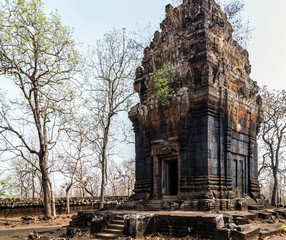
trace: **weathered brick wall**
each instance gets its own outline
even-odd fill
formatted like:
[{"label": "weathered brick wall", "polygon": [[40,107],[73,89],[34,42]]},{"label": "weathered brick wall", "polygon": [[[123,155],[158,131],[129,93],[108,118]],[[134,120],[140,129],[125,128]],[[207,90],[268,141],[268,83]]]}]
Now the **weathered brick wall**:
[{"label": "weathered brick wall", "polygon": [[[27,215],[32,216],[43,215],[43,201],[40,199],[36,200],[26,199],[0,199],[0,217],[3,218],[21,216],[25,216]],[[99,207],[99,200],[95,198],[70,198],[70,209],[72,213],[79,212],[77,211],[97,210]],[[105,209],[117,208],[117,206],[121,205],[122,201],[127,200],[128,197],[125,196],[121,197],[105,197]],[[56,206],[57,214],[62,214],[67,212],[66,204],[66,198],[61,198],[56,201]]]}]

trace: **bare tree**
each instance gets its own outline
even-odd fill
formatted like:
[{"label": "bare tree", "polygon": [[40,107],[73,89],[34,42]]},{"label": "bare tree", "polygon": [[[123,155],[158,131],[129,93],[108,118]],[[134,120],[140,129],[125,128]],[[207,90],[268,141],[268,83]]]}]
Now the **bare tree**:
[{"label": "bare tree", "polygon": [[63,141],[62,148],[64,152],[61,159],[64,159],[62,168],[60,170],[68,180],[65,191],[66,193],[67,209],[67,213],[70,214],[69,193],[70,189],[73,187],[78,170],[82,170],[82,165],[85,160],[92,155],[87,140],[87,134],[89,131],[89,127],[86,123],[85,118],[82,116],[76,117],[74,114],[73,117],[69,122],[68,126],[65,129],[66,135],[66,139],[67,140]]},{"label": "bare tree", "polygon": [[226,13],[227,17],[233,28],[233,36],[236,41],[243,47],[247,49],[248,46],[251,39],[253,28],[250,26],[249,19],[242,16],[245,9],[245,7],[244,0],[217,0],[217,1],[220,5],[223,11]]},{"label": "bare tree", "polygon": [[230,22],[232,25],[234,31],[233,34],[234,39],[240,43],[243,47],[247,49],[252,36],[252,33],[254,29],[252,28],[249,22],[249,19],[242,16],[243,11],[244,13],[245,7],[244,0],[232,0],[224,3],[223,8],[228,17]]},{"label": "bare tree", "polygon": [[[1,98],[0,121],[0,132],[1,136],[7,143],[9,151],[15,154],[31,164],[40,171],[42,177],[41,182],[43,190],[44,200],[44,210],[45,216],[49,217],[55,214],[55,208],[51,208],[51,202],[54,202],[54,197],[52,185],[49,173],[49,152],[56,145],[60,132],[60,126],[65,122],[64,115],[69,114],[71,107],[71,103],[75,95],[71,85],[70,79],[79,65],[79,54],[75,49],[76,43],[72,39],[72,33],[70,29],[62,25],[59,16],[53,13],[46,17],[43,11],[43,4],[41,0],[36,0],[26,1],[18,0],[12,1],[8,0],[1,5],[0,16],[0,33],[1,37],[0,46],[0,74],[4,75],[13,82],[20,92],[21,97],[12,101],[6,101],[5,97]],[[37,164],[32,163],[25,152],[36,155],[38,160]],[[29,141],[31,137],[35,139],[35,144],[31,145]]]},{"label": "bare tree", "polygon": [[130,160],[128,161],[124,160],[126,161],[115,163],[117,162],[111,161],[110,162],[109,173],[108,175],[110,191],[111,195],[116,196],[124,196],[128,195],[129,196],[133,189],[135,182],[135,160]]},{"label": "bare tree", "polygon": [[96,171],[92,171],[94,172],[89,171],[87,175],[85,175],[85,176],[81,182],[78,183],[81,183],[80,186],[82,188],[82,192],[84,192],[84,191],[90,195],[90,197],[97,197],[99,196],[100,182],[100,174]]},{"label": "bare tree", "polygon": [[127,189],[128,196],[130,196],[133,191],[134,186],[135,182],[135,159],[131,159],[129,160],[127,162],[127,160],[123,162],[124,174],[125,178],[124,176],[125,185]]},{"label": "bare tree", "polygon": [[[39,176],[40,172],[29,163],[27,161],[23,161],[23,159],[18,157],[17,157],[11,161],[11,165],[12,169],[13,177],[15,179],[15,183],[18,190],[18,192],[17,196],[21,198],[30,198],[35,199],[36,197],[40,197],[41,192],[42,190],[41,185],[39,181]],[[37,161],[37,160],[31,153],[29,158],[35,165]]]},{"label": "bare tree", "polygon": [[109,143],[115,135],[112,135],[112,129],[115,117],[120,111],[126,111],[130,104],[130,99],[133,94],[133,82],[134,74],[140,59],[140,47],[134,40],[128,37],[124,29],[122,31],[114,30],[110,34],[105,34],[103,40],[97,42],[97,46],[89,51],[87,65],[87,77],[86,75],[88,89],[87,93],[90,97],[89,105],[92,116],[97,116],[90,122],[92,131],[89,138],[93,144],[97,152],[97,160],[100,162],[101,174],[100,208],[103,208],[105,192],[105,187],[107,183],[107,163],[110,152]]},{"label": "bare tree", "polygon": [[286,90],[276,91],[268,91],[266,87],[262,88],[263,109],[262,107],[263,118],[261,126],[260,136],[261,142],[261,153],[263,153],[261,167],[259,173],[270,169],[272,173],[273,181],[273,185],[271,197],[271,203],[274,207],[277,203],[279,175],[285,175],[285,171],[286,137]]}]

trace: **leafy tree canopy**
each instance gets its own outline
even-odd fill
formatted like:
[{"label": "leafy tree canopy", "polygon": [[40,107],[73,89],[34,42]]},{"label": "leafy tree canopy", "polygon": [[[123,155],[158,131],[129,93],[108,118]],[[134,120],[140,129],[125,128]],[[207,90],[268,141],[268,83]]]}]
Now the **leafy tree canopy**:
[{"label": "leafy tree canopy", "polygon": [[13,183],[12,179],[9,175],[7,178],[0,180],[0,197],[13,197],[12,191]]}]

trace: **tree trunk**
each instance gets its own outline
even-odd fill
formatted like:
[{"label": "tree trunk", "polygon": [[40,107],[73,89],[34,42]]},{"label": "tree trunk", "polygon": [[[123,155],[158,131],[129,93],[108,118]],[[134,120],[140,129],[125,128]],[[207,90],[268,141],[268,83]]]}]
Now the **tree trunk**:
[{"label": "tree trunk", "polygon": [[81,187],[82,194],[82,198],[85,198],[85,191],[84,187]]},{"label": "tree trunk", "polygon": [[107,171],[107,147],[108,143],[109,131],[112,114],[109,114],[109,115],[106,127],[105,126],[104,133],[103,144],[101,158],[102,158],[101,167],[102,165],[101,174],[102,179],[101,184],[100,201],[100,205],[99,208],[102,209],[104,208],[104,203],[105,191],[107,176],[106,177]]},{"label": "tree trunk", "polygon": [[273,171],[273,177],[274,181],[272,193],[271,204],[272,206],[276,206],[277,202],[276,200],[277,196],[278,184],[277,169],[274,168]]},{"label": "tree trunk", "polygon": [[42,176],[42,180],[41,178],[42,184],[43,193],[44,203],[44,216],[50,218],[52,213],[51,204],[51,195],[49,179],[49,175],[47,167],[47,163],[46,154],[45,155],[44,151],[41,151],[38,156],[39,158],[40,168]]},{"label": "tree trunk", "polygon": [[51,200],[52,212],[52,216],[54,216],[55,218],[56,214],[56,210],[55,201],[55,197],[54,192],[52,186],[50,190],[51,192]]},{"label": "tree trunk", "polygon": [[67,214],[71,213],[70,212],[70,205],[69,196],[69,192],[73,184],[73,176],[72,178],[72,182],[67,186],[66,191],[66,198],[67,210]]},{"label": "tree trunk", "polygon": [[55,199],[54,192],[51,180],[49,176],[48,177],[50,189],[51,199],[51,213],[54,218],[56,215]]},{"label": "tree trunk", "polygon": [[35,200],[35,172],[33,169],[32,182],[32,199]]},{"label": "tree trunk", "polygon": [[100,204],[99,209],[103,209],[104,207],[104,200],[105,194],[106,178],[106,161],[105,159],[101,160],[103,161],[101,172],[101,185],[100,200]]},{"label": "tree trunk", "polygon": [[84,189],[84,191],[86,191],[93,199],[97,194],[98,193],[94,194],[93,193],[93,192],[88,190],[86,186]]},{"label": "tree trunk", "polygon": [[70,208],[69,193],[69,189],[71,188],[67,188],[66,191],[66,202],[67,210],[67,214],[70,214]]},{"label": "tree trunk", "polygon": [[50,218],[52,213],[51,209],[51,205],[50,192],[48,179],[44,176],[47,174],[43,173],[42,174],[42,186],[43,190],[44,206],[44,213],[45,217],[46,217]]},{"label": "tree trunk", "polygon": [[23,185],[22,176],[20,178],[20,193],[21,191],[20,195],[22,199],[24,195],[24,190],[22,189],[24,189]]}]

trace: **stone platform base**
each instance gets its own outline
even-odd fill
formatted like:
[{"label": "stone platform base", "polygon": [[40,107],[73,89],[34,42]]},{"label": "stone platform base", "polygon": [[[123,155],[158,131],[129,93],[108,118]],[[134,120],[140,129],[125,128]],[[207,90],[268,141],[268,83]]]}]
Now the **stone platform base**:
[{"label": "stone platform base", "polygon": [[122,210],[139,210],[157,211],[161,210],[172,211],[176,210],[189,211],[220,211],[239,210],[243,211],[250,210],[260,210],[265,209],[270,207],[268,202],[263,199],[256,200],[243,198],[241,199],[215,199],[211,200],[209,199],[187,200],[150,200],[146,201],[142,200],[138,201],[124,201],[121,206]]},{"label": "stone platform base", "polygon": [[111,232],[119,232],[122,227],[124,234],[135,238],[145,236],[151,234],[159,234],[172,237],[180,237],[191,236],[205,239],[218,240],[243,240],[262,239],[267,236],[279,233],[283,233],[282,225],[286,223],[286,208],[271,210],[258,211],[260,210],[240,211],[228,211],[216,213],[181,211],[112,211],[90,212],[81,212],[77,215],[73,217],[67,232],[68,235],[73,235],[80,231],[88,231],[98,237],[100,232],[109,232],[109,237]]}]

